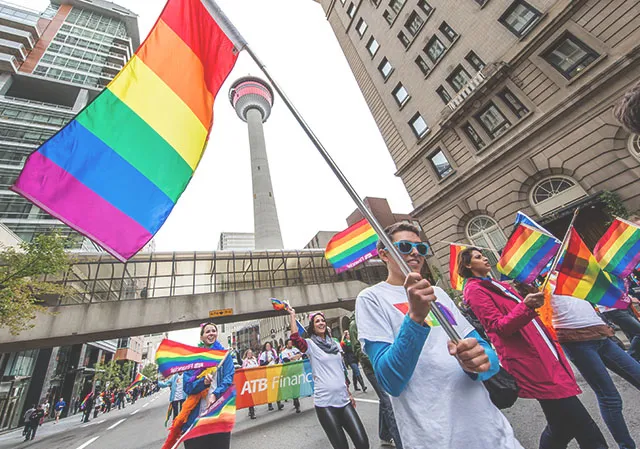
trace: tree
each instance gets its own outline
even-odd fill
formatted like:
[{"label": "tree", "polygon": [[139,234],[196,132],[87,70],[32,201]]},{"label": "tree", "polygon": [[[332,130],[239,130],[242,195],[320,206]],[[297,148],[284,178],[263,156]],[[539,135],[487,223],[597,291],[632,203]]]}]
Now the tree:
[{"label": "tree", "polygon": [[64,296],[70,293],[69,289],[60,284],[43,281],[44,276],[65,273],[70,268],[71,260],[64,250],[66,239],[54,233],[38,235],[30,242],[21,242],[17,248],[11,247],[0,249],[0,327],[8,327],[11,333],[15,335],[34,326],[32,322],[38,312],[47,312],[46,308],[41,305],[43,298],[47,296]]},{"label": "tree", "polygon": [[125,385],[124,373],[122,371],[122,367],[114,359],[106,363],[96,363],[94,366],[95,371],[94,380],[97,385],[99,385],[101,390],[105,390],[107,388],[122,388],[128,386],[128,384]]},{"label": "tree", "polygon": [[148,365],[144,366],[141,372],[141,373],[151,381],[156,381],[158,377],[158,369],[157,365],[153,363],[149,363]]}]

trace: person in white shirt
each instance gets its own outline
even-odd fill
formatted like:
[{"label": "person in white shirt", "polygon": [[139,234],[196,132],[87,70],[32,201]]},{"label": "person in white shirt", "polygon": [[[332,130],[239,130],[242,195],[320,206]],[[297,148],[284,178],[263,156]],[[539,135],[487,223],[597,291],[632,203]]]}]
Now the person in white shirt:
[{"label": "person in white shirt", "polygon": [[[499,370],[499,362],[494,350],[479,335],[463,316],[442,288],[432,286],[420,275],[428,250],[427,244],[421,241],[418,228],[407,222],[393,224],[385,230],[413,272],[406,277],[380,241],[377,251],[389,270],[387,280],[361,291],[356,300],[356,318],[358,337],[371,361],[379,384],[390,394],[395,416],[403,446],[412,449],[450,448],[455,449],[522,449],[504,415],[494,406],[482,381],[488,379]],[[459,344],[452,343],[430,310],[438,306],[461,337]]]},{"label": "person in white shirt", "polygon": [[[296,347],[294,347],[292,339],[287,339],[285,343],[285,347],[282,351],[280,355],[280,359],[281,363],[286,363],[296,361],[302,359],[303,355]],[[300,406],[299,398],[293,398],[293,404],[297,413],[301,413]]]},{"label": "person in white shirt", "polygon": [[[258,360],[254,355],[252,349],[247,349],[245,352],[242,365],[242,368],[252,368],[260,366]],[[249,415],[250,419],[256,419],[255,410],[255,406],[249,406]]]},{"label": "person in white shirt", "polygon": [[[266,342],[263,346],[263,349],[259,356],[258,360],[260,366],[267,366],[277,364],[279,363],[279,358],[275,350],[270,342]],[[283,410],[284,406],[281,401],[277,401],[278,411]],[[268,403],[268,411],[273,411],[274,409],[272,403]]]}]

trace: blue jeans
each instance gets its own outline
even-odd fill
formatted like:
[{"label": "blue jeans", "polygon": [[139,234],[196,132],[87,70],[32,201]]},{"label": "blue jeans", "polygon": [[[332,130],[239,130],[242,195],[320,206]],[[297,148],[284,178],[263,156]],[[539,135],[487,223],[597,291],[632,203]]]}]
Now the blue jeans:
[{"label": "blue jeans", "polygon": [[379,385],[375,376],[375,373],[365,365],[363,365],[363,370],[367,378],[371,384],[379,399],[379,437],[381,440],[388,441],[393,439],[397,449],[401,449],[403,448],[395,419],[395,417],[389,396]]},{"label": "blue jeans", "polygon": [[640,321],[638,320],[630,309],[622,310],[617,309],[609,311],[603,313],[606,319],[619,326],[631,343],[628,353],[635,359],[640,361]]},{"label": "blue jeans", "polygon": [[612,340],[608,339],[568,343],[563,343],[562,346],[570,360],[574,363],[584,378],[594,391],[597,397],[602,417],[618,445],[620,449],[635,449],[636,445],[629,432],[622,411],[622,399],[609,373],[607,368],[620,376],[640,390],[640,363],[632,358],[629,354],[615,344]]}]

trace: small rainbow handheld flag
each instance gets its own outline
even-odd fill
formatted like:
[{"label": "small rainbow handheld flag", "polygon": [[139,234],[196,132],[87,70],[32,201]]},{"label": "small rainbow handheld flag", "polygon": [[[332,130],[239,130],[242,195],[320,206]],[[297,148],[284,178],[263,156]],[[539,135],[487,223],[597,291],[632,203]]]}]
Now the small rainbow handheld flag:
[{"label": "small rainbow handheld flag", "polygon": [[143,382],[149,380],[147,377],[138,372],[134,378],[133,382],[127,387],[126,391],[128,391]]},{"label": "small rainbow handheld flag", "polygon": [[89,392],[84,399],[81,404],[80,407],[81,410],[84,410],[86,406],[86,404],[89,398],[94,394],[93,392]]},{"label": "small rainbow handheld flag", "polygon": [[168,339],[164,339],[159,346],[156,352],[156,361],[159,371],[164,377],[168,377],[176,373],[189,370],[215,368],[223,361],[227,353],[227,350],[214,350],[186,345]]},{"label": "small rainbow handheld flag", "polygon": [[450,253],[449,268],[450,282],[453,289],[461,291],[463,289],[464,279],[458,273],[458,256],[463,250],[468,247],[460,245],[454,244],[450,244]]},{"label": "small rainbow handheld flag", "polygon": [[557,253],[560,248],[560,244],[554,237],[526,224],[519,224],[509,239],[498,262],[497,267],[498,271],[508,277],[527,284],[532,283]]},{"label": "small rainbow handheld flag", "polygon": [[562,263],[558,265],[558,275],[556,287],[554,293],[558,295],[566,295],[584,299],[594,304],[623,309],[629,307],[629,301],[623,281],[603,271],[594,257],[575,229],[571,228],[567,246]]},{"label": "small rainbow handheld flag", "polygon": [[640,262],[640,227],[632,223],[622,219],[616,218],[610,227],[596,245],[594,251],[594,255],[600,266],[605,271],[623,279],[630,275],[634,269]]},{"label": "small rainbow handheld flag", "polygon": [[239,56],[220,25],[225,23],[219,12],[206,7],[200,0],[169,0],[158,20],[146,39],[126,65],[107,87],[68,124],[29,156],[22,172],[11,189],[71,227],[95,241],[121,261],[126,261],[142,248],[162,226],[189,182],[202,156],[212,126],[214,99]]},{"label": "small rainbow handheld flag", "polygon": [[378,240],[378,236],[365,218],[345,230],[333,236],[327,245],[325,251],[325,257],[331,264],[338,273],[348,270],[369,259],[377,255],[376,245]]},{"label": "small rainbow handheld flag", "polygon": [[286,301],[280,300],[276,298],[270,298],[272,305],[273,309],[276,310],[283,310],[288,311],[290,307],[289,308],[289,304]]},{"label": "small rainbow handheld flag", "polygon": [[236,412],[236,385],[231,385],[202,415],[198,417],[191,428],[182,436],[181,440],[183,441],[202,436],[211,434],[231,432],[235,424]]}]

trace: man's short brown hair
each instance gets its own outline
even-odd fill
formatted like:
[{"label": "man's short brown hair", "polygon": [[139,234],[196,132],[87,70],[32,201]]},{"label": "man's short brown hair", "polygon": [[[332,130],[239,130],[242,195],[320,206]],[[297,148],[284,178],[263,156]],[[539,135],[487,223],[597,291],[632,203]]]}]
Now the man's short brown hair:
[{"label": "man's short brown hair", "polygon": [[640,82],[627,92],[626,92],[622,99],[618,102],[614,108],[614,115],[626,130],[634,134],[640,134]]},{"label": "man's short brown hair", "polygon": [[[407,221],[401,221],[393,224],[387,227],[384,231],[389,238],[392,239],[395,233],[404,231],[411,232],[420,237],[420,230],[416,226],[411,223]],[[384,242],[380,239],[377,244],[377,250],[379,251],[385,248]]]}]

